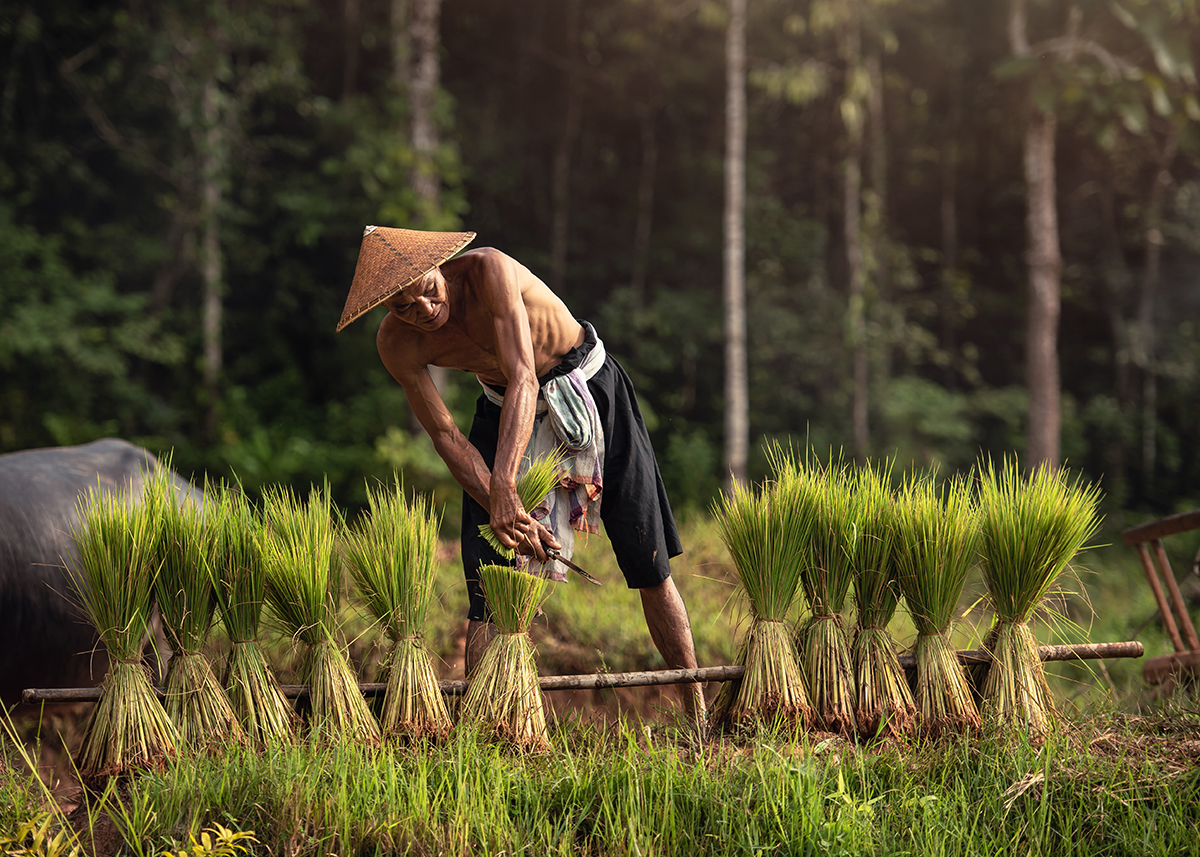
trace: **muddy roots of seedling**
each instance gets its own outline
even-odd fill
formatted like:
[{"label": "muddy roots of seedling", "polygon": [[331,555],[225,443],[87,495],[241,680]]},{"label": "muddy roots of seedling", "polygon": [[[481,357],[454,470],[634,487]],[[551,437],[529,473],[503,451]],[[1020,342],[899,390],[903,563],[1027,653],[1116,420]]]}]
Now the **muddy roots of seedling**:
[{"label": "muddy roots of seedling", "polygon": [[255,640],[233,642],[228,660],[224,684],[232,708],[250,739],[261,745],[294,739],[300,720],[285,696],[260,647]]},{"label": "muddy roots of seedling", "polygon": [[217,747],[244,741],[245,735],[222,687],[205,656],[197,652],[176,652],[171,658],[165,682],[165,709],[176,727],[183,746],[197,748]]},{"label": "muddy roots of seedling", "polygon": [[1054,712],[1053,703],[1038,650],[1036,638],[1026,623],[1001,622],[997,625],[991,650],[992,660],[984,687],[984,706],[990,720],[994,720],[1001,728],[1011,728],[1024,732],[1032,742],[1044,739],[1051,725]]},{"label": "muddy roots of seedling", "polygon": [[378,726],[367,704],[345,652],[335,641],[328,640],[310,646],[307,657],[308,663],[307,671],[311,707],[310,734],[324,736],[336,741],[342,739],[377,745],[381,739]]},{"label": "muddy roots of seedling", "polygon": [[480,724],[491,732],[501,741],[525,751],[545,751],[550,747],[542,697],[539,685],[532,643],[525,632],[502,633],[496,635],[486,649],[471,678],[462,707],[462,719]]},{"label": "muddy roots of seedling", "polygon": [[384,737],[411,741],[426,738],[442,739],[448,735],[452,725],[442,692],[427,649],[418,636],[396,640],[390,659],[384,668],[387,676],[385,697],[381,719],[381,726]]},{"label": "muddy roots of seedling", "polygon": [[818,615],[811,618],[803,630],[802,663],[814,716],[814,724],[823,730],[851,737],[857,730],[854,708],[854,686],[847,637],[840,617]]},{"label": "muddy roots of seedling", "polygon": [[917,677],[914,697],[921,721],[919,727],[922,734],[935,739],[945,733],[969,732],[981,728],[981,719],[955,651],[946,634],[918,634],[916,646]]},{"label": "muddy roots of seedling", "polygon": [[101,694],[85,725],[83,742],[76,760],[81,776],[89,784],[102,784],[105,778],[126,773],[137,769],[160,768],[176,751],[178,740],[175,728],[152,687],[148,670],[140,663],[125,661],[114,661],[101,688]]},{"label": "muddy roots of seedling", "polygon": [[742,678],[724,684],[713,703],[712,722],[716,728],[731,731],[751,731],[761,726],[779,730],[807,729],[811,722],[812,714],[790,627],[782,621],[755,618],[739,648],[736,663],[747,668]]},{"label": "muddy roots of seedling", "polygon": [[858,629],[851,653],[855,678],[856,696],[855,712],[859,734],[864,738],[899,738],[911,733],[917,713],[916,705],[895,651],[891,637],[885,629],[876,626]]}]

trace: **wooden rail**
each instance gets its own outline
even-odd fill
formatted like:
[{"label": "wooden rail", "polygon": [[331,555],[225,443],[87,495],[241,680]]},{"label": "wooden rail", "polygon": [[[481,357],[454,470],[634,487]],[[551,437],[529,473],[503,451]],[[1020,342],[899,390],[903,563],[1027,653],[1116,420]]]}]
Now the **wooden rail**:
[{"label": "wooden rail", "polygon": [[[724,665],[694,669],[668,670],[540,677],[539,681],[542,691],[579,690],[730,681],[741,677],[746,670],[743,666]],[[1039,647],[1039,657],[1045,662],[1141,657],[1145,649],[1139,641],[1071,645],[1045,646]],[[22,701],[26,703],[94,701],[100,697],[101,688],[33,688],[23,690]],[[957,653],[961,663],[967,666],[990,663],[991,657],[985,650],[962,650]],[[439,681],[443,694],[460,695],[465,692],[468,682],[463,680]],[[360,684],[361,691],[369,698],[384,695],[386,685],[378,683]],[[290,698],[307,697],[306,685],[284,685],[283,692]],[[910,654],[899,655],[901,666],[907,669],[915,669],[915,657]],[[164,690],[156,688],[160,696]]]},{"label": "wooden rail", "polygon": [[1151,684],[1169,686],[1176,676],[1189,672],[1195,674],[1200,663],[1200,639],[1162,543],[1164,537],[1200,528],[1200,508],[1128,528],[1122,534],[1123,542],[1137,550],[1143,570],[1175,652],[1171,654],[1149,659],[1143,666],[1143,679]]}]

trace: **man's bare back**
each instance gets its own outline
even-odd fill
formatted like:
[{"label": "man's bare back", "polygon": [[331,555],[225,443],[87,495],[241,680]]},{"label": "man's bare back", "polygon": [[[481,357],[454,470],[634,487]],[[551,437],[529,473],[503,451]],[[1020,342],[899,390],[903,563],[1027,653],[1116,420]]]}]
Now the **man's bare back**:
[{"label": "man's bare back", "polygon": [[[439,283],[436,275],[417,282],[396,297],[384,302],[391,312],[382,322],[377,342],[385,362],[394,363],[399,371],[411,373],[432,365],[472,372],[485,382],[505,388],[509,383],[499,355],[504,347],[521,349],[522,343],[502,341],[505,331],[504,317],[518,312],[515,297],[519,297],[525,315],[535,375],[541,376],[557,365],[569,350],[583,343],[583,329],[563,302],[540,279],[513,258],[491,248],[480,248],[463,254],[441,266],[438,272],[445,283]],[[431,306],[432,317],[424,304],[426,298]]]}]

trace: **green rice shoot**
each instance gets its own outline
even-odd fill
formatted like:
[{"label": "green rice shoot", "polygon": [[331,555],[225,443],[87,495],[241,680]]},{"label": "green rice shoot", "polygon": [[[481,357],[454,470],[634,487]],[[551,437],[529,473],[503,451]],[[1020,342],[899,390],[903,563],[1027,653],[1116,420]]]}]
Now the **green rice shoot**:
[{"label": "green rice shoot", "polygon": [[142,658],[142,649],[149,625],[157,567],[152,560],[152,519],[132,496],[103,492],[99,484],[78,500],[79,522],[73,534],[79,560],[67,569],[75,595],[107,648],[109,667],[99,699],[85,723],[76,763],[83,781],[92,783],[137,769],[159,767],[176,752],[179,735],[159,701]]},{"label": "green rice shoot", "polygon": [[737,483],[714,503],[713,513],[721,538],[733,560],[741,588],[750,604],[751,622],[740,645],[735,663],[748,668],[742,678],[724,683],[713,704],[712,721],[719,728],[744,729],[760,724],[775,729],[807,728],[812,714],[788,618],[801,587],[801,577],[812,521],[812,506],[795,502],[796,492],[780,493],[772,482],[757,491]]},{"label": "green rice shoot", "polygon": [[[516,482],[516,491],[524,509],[530,513],[558,485],[563,460],[560,455],[547,455],[531,461],[528,468]],[[489,524],[483,524],[478,526],[480,533],[492,548],[504,558],[512,562],[516,557],[518,552],[503,545],[499,540]]]},{"label": "green rice shoot", "polygon": [[483,565],[478,572],[497,633],[485,650],[470,679],[461,709],[461,718],[479,724],[501,741],[522,750],[549,750],[549,739],[533,649],[528,630],[539,608],[547,596],[549,583],[546,579],[509,566]]},{"label": "green rice shoot", "polygon": [[380,724],[384,736],[411,739],[446,736],[452,724],[422,632],[435,581],[435,564],[439,522],[432,512],[430,501],[421,494],[408,501],[398,480],[391,487],[367,488],[368,513],[344,533],[346,559],[360,600],[392,643],[381,669],[380,680],[387,683]]},{"label": "green rice shoot", "polygon": [[169,464],[159,469],[145,484],[143,504],[154,523],[154,554],[159,570],[154,589],[166,638],[173,651],[165,680],[165,707],[185,746],[201,748],[244,739],[244,733],[224,691],[202,649],[210,631],[215,609],[215,593],[210,566],[213,556],[213,528],[200,507],[188,498],[181,498],[173,487]]},{"label": "green rice shoot", "polygon": [[929,475],[912,475],[906,480],[896,505],[897,557],[901,589],[918,634],[916,645],[917,677],[914,696],[921,722],[920,729],[928,736],[978,729],[982,723],[950,637],[957,606],[967,575],[973,565],[979,537],[976,509],[965,481],[955,477],[939,494]]},{"label": "green rice shoot", "polygon": [[1028,623],[1074,557],[1099,527],[1099,488],[1044,464],[1024,477],[1015,458],[1006,459],[998,470],[991,460],[980,464],[979,492],[982,570],[995,612],[991,651],[993,658],[983,689],[984,711],[997,725],[1021,729],[1032,739],[1040,741],[1051,727],[1054,708],[1035,640]]},{"label": "green rice shoot", "polygon": [[328,488],[313,487],[307,500],[301,502],[288,487],[270,485],[264,492],[264,528],[258,541],[266,571],[266,598],[274,616],[295,643],[304,647],[305,655],[301,673],[309,688],[310,712],[309,732],[312,737],[376,743],[380,740],[379,729],[361,691],[345,650],[336,637],[341,580],[334,555],[335,531]]},{"label": "green rice shoot", "polygon": [[852,514],[858,533],[853,559],[858,624],[851,652],[856,692],[855,711],[859,733],[864,737],[900,737],[910,732],[916,716],[915,703],[887,628],[897,608],[901,596],[895,554],[897,536],[894,524],[894,500],[890,486],[891,463],[878,469],[869,464],[860,467],[852,478]]},{"label": "green rice shoot", "polygon": [[231,644],[223,681],[231,705],[239,721],[250,738],[262,746],[294,737],[299,722],[290,701],[285,697],[258,639],[266,588],[266,572],[256,537],[262,524],[249,501],[240,490],[221,484],[205,486],[213,532],[211,569],[218,610]]},{"label": "green rice shoot", "polygon": [[849,643],[841,614],[853,577],[852,561],[856,537],[851,505],[852,494],[846,465],[837,460],[824,467],[811,455],[801,463],[793,453],[778,452],[769,458],[783,502],[797,504],[814,523],[809,532],[809,548],[801,579],[807,597],[811,615],[799,633],[802,664],[816,725],[825,730],[850,736],[857,732],[854,704],[854,689]]}]

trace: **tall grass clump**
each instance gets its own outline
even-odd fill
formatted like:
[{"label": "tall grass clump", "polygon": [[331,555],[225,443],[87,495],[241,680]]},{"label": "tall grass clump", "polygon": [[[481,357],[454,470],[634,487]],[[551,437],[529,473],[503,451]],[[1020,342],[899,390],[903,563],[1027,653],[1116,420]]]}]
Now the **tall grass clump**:
[{"label": "tall grass clump", "polygon": [[917,677],[914,697],[921,720],[920,729],[931,738],[947,731],[960,731],[979,728],[981,720],[951,639],[953,620],[966,577],[973,564],[979,536],[976,510],[966,482],[956,477],[939,493],[928,475],[915,475],[907,480],[896,505],[897,557],[901,589],[918,633],[916,645]]},{"label": "tall grass clump", "polygon": [[391,488],[367,489],[368,511],[353,528],[345,528],[346,557],[361,600],[392,643],[381,668],[381,679],[387,683],[380,726],[385,737],[421,738],[425,736],[444,737],[451,728],[450,717],[422,633],[435,579],[435,562],[439,521],[432,513],[429,500],[421,494],[408,501],[398,480]]},{"label": "tall grass clump", "polygon": [[178,734],[158,699],[142,657],[142,646],[148,630],[157,568],[153,561],[151,516],[130,497],[103,493],[98,485],[79,500],[79,523],[73,534],[79,561],[68,569],[74,593],[107,648],[110,665],[97,702],[84,725],[77,764],[81,777],[88,783],[135,769],[161,765],[177,748]]},{"label": "tall grass clump", "polygon": [[[558,484],[563,459],[561,455],[547,455],[531,461],[528,468],[516,482],[516,491],[526,512],[531,512]],[[489,524],[483,524],[478,526],[480,533],[492,548],[504,558],[511,561],[516,558],[518,552],[503,545],[496,536]]]},{"label": "tall grass clump", "polygon": [[311,735],[376,743],[380,737],[378,727],[360,690],[345,650],[336,639],[341,580],[334,556],[335,532],[328,489],[313,487],[307,501],[300,501],[288,487],[272,486],[264,491],[264,526],[259,541],[267,578],[266,597],[272,612],[293,641],[305,647],[301,673],[309,689],[311,710],[309,727]]},{"label": "tall grass clump", "polygon": [[258,641],[266,584],[266,573],[257,538],[262,523],[242,491],[221,485],[206,487],[212,530],[211,566],[218,610],[231,644],[223,681],[232,708],[247,734],[260,745],[293,738],[299,721],[291,704],[285,696]]},{"label": "tall grass clump", "polygon": [[775,728],[806,728],[812,715],[788,618],[801,586],[801,576],[812,522],[812,508],[796,501],[796,493],[781,494],[771,482],[757,492],[736,482],[729,493],[723,495],[714,503],[713,512],[721,538],[732,557],[741,587],[750,605],[751,623],[738,649],[736,663],[747,667],[742,679],[725,683],[714,702],[712,718],[717,727],[736,728],[762,723]]},{"label": "tall grass clump", "polygon": [[868,464],[857,471],[852,480],[852,517],[857,528],[857,538],[853,558],[858,625],[851,651],[856,692],[855,709],[859,733],[865,737],[881,736],[898,737],[910,732],[916,716],[915,703],[887,628],[898,606],[900,591],[896,558],[895,503],[890,486],[890,464],[879,470]]},{"label": "tall grass clump", "polygon": [[497,632],[485,650],[471,677],[460,711],[463,719],[481,724],[498,738],[524,750],[541,750],[550,748],[547,727],[532,645],[528,630],[540,606],[547,596],[549,583],[546,579],[509,566],[483,565],[479,571],[481,583]]},{"label": "tall grass clump", "polygon": [[852,562],[856,533],[852,516],[852,494],[849,475],[844,463],[831,461],[826,467],[821,465],[812,457],[802,463],[792,454],[777,451],[769,457],[782,503],[796,504],[813,524],[809,531],[809,549],[800,577],[812,613],[799,632],[802,665],[816,724],[828,731],[852,736],[857,729],[854,711],[854,689],[848,638],[841,613],[853,578]]},{"label": "tall grass clump", "polygon": [[244,738],[244,733],[224,691],[202,649],[214,619],[215,593],[210,565],[214,548],[212,521],[195,501],[180,497],[173,487],[170,469],[163,467],[145,483],[143,504],[155,527],[154,554],[159,570],[154,590],[167,640],[173,651],[165,681],[165,707],[185,746],[206,747]]},{"label": "tall grass clump", "polygon": [[1047,733],[1053,713],[1053,703],[1034,637],[1028,623],[1070,561],[1099,527],[1099,488],[1068,477],[1063,471],[1041,465],[1025,478],[1020,471],[1016,458],[1006,460],[998,471],[991,459],[980,465],[979,493],[982,569],[995,612],[995,625],[990,636],[993,660],[987,674],[983,694],[985,713],[999,724],[1024,730],[1032,739],[1041,740]]}]

